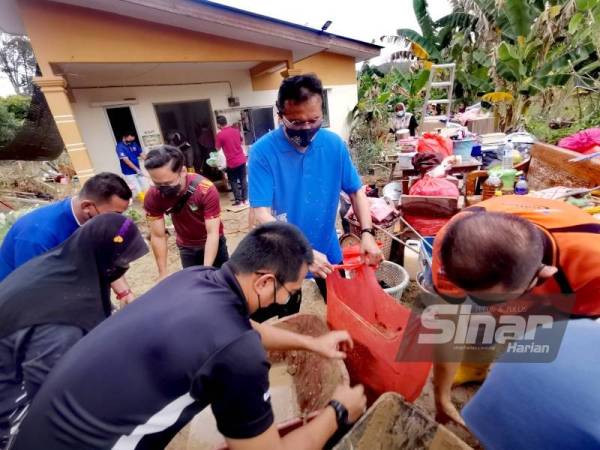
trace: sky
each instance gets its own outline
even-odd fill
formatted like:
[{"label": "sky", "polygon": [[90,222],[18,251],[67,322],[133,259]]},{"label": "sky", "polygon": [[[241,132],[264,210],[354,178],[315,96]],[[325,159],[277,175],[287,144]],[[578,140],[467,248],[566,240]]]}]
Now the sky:
[{"label": "sky", "polygon": [[[300,1],[262,0],[212,0],[223,4],[307,26],[320,29],[327,20],[331,20],[332,24],[327,31],[336,34],[369,42],[377,40],[384,35],[393,35],[398,28],[409,28],[419,31],[418,25],[412,7],[412,0],[304,0]],[[428,0],[430,14],[435,20],[447,14],[451,11],[449,0]],[[0,73],[0,96],[9,95],[13,93],[12,87],[4,74]]]},{"label": "sky", "polygon": [[[412,9],[412,0],[305,0],[299,1],[263,0],[212,0],[219,3],[288,21],[320,29],[327,20],[331,20],[332,24],[327,31],[336,34],[369,42],[382,36],[394,34],[398,28],[409,28],[419,31],[418,25]],[[451,12],[450,0],[428,0],[430,14],[437,19]]]}]

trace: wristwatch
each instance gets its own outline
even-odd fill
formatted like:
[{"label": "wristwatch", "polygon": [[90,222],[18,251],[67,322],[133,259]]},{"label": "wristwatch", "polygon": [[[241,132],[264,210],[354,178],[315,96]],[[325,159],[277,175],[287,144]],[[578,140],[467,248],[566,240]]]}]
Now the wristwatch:
[{"label": "wristwatch", "polygon": [[338,429],[343,429],[347,428],[350,424],[348,420],[348,412],[345,406],[336,400],[332,400],[327,404],[334,409],[336,415],[336,419],[338,427]]},{"label": "wristwatch", "polygon": [[361,237],[363,233],[368,233],[375,237],[375,232],[373,228],[365,228],[361,230]]}]

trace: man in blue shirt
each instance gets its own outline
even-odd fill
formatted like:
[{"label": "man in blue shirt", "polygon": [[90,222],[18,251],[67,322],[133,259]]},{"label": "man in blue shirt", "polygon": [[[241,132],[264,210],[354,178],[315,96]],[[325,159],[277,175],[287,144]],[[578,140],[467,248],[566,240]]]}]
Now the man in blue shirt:
[{"label": "man in blue shirt", "polygon": [[[585,319],[575,319],[568,322],[556,359],[550,363],[532,362],[504,362],[502,358],[495,364],[482,387],[461,412],[468,427],[480,441],[484,448],[492,450],[583,449],[600,448],[600,389],[600,355],[596,350],[600,345],[600,324],[597,320]],[[536,342],[554,342],[556,329],[540,327],[536,331]]]},{"label": "man in blue shirt", "polygon": [[[87,180],[80,192],[75,196],[37,209],[19,218],[10,229],[4,239],[0,248],[0,282],[14,270],[36,256],[40,255],[62,243],[81,225],[91,218],[101,213],[110,212],[122,213],[128,208],[132,193],[122,178],[115,174],[103,172]],[[130,301],[133,297],[125,280],[121,279],[113,283],[113,288],[122,301]]]},{"label": "man in blue shirt", "polygon": [[[290,222],[299,227],[313,247],[314,261],[310,268],[325,299],[326,295],[324,278],[333,271],[332,265],[343,261],[335,226],[340,191],[348,194],[361,226],[361,247],[367,263],[378,264],[383,256],[374,238],[368,200],[362,187],[362,183],[352,162],[346,145],[338,135],[321,127],[323,119],[323,89],[320,80],[315,75],[302,75],[288,78],[282,82],[278,95],[277,105],[282,126],[264,136],[252,146],[249,162],[249,195],[254,219],[258,224],[276,220]],[[280,315],[291,314],[298,311],[301,298],[296,298],[287,305],[288,310],[274,313]]]},{"label": "man in blue shirt", "polygon": [[142,148],[136,141],[135,135],[131,132],[125,132],[122,137],[122,141],[117,143],[116,150],[123,175],[127,183],[135,194],[145,192],[148,186],[141,171],[140,166],[139,158],[145,159]]}]

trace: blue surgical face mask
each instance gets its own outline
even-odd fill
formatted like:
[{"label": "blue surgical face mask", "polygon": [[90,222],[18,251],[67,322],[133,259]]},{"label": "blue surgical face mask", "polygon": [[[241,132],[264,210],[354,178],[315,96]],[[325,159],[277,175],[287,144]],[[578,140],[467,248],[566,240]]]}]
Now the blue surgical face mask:
[{"label": "blue surgical face mask", "polygon": [[295,144],[296,146],[304,148],[309,146],[316,134],[320,129],[321,125],[312,128],[304,129],[295,129],[285,126],[285,131],[287,136],[289,140]]}]

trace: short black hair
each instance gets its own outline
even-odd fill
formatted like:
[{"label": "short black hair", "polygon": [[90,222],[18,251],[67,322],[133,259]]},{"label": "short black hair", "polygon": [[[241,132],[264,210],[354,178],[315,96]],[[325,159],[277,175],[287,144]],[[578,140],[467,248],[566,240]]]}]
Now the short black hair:
[{"label": "short black hair", "polygon": [[170,163],[170,169],[174,172],[179,172],[184,164],[184,156],[179,148],[169,145],[163,145],[148,152],[146,159],[144,163],[146,169],[153,169],[160,168]]},{"label": "short black hair", "polygon": [[218,125],[224,126],[227,125],[227,119],[225,116],[219,115],[216,119]]},{"label": "short black hair", "polygon": [[277,222],[270,222],[254,229],[240,242],[228,262],[236,274],[247,274],[265,270],[274,273],[279,282],[284,283],[298,280],[303,264],[311,265],[313,261],[313,252],[310,245],[300,230],[292,224]]},{"label": "short black hair", "polygon": [[131,136],[135,137],[135,133],[131,132],[133,131],[128,130],[122,133],[122,138],[129,136]]},{"label": "short black hair", "polygon": [[280,86],[276,105],[280,114],[284,111],[285,103],[287,101],[291,101],[294,103],[302,103],[308,100],[315,95],[320,96],[323,100],[323,87],[321,82],[317,76],[313,74],[307,74],[303,75],[293,76],[285,79]]},{"label": "short black hair", "polygon": [[122,177],[116,174],[108,172],[102,172],[92,177],[86,181],[78,195],[82,199],[91,200],[98,203],[104,203],[110,201],[111,197],[114,195],[124,200],[129,201],[132,197],[132,191]]},{"label": "short black hair", "polygon": [[476,291],[489,289],[500,284],[507,289],[519,289],[534,276],[535,271],[539,269],[544,252],[543,233],[527,220],[512,214],[496,212],[475,212],[452,221],[443,236],[440,249],[442,265],[448,279],[461,288],[468,291]]},{"label": "short black hair", "polygon": [[167,145],[172,145],[170,146],[178,147],[185,143],[187,141],[186,136],[182,133],[176,130],[171,130],[167,135],[166,137]]}]

